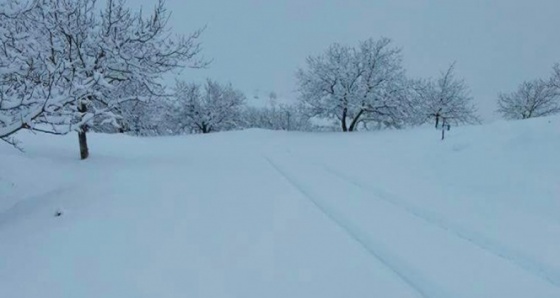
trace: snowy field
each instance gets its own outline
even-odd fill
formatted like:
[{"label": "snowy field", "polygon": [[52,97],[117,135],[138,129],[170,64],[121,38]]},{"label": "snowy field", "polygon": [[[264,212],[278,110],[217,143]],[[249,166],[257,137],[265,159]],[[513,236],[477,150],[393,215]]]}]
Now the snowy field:
[{"label": "snowy field", "polygon": [[20,135],[27,153],[23,154],[0,143],[0,298],[39,298],[238,297],[242,298],[357,297],[560,297],[560,117],[555,117],[453,129],[443,143],[432,129],[345,134],[329,133],[291,133],[256,130],[169,138],[136,138],[119,135],[90,135],[91,159],[78,161],[77,136]]}]

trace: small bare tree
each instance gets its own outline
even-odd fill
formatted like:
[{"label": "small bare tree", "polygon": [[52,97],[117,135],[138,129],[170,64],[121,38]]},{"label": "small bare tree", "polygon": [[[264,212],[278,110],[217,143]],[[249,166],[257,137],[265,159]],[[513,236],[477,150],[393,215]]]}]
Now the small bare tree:
[{"label": "small bare tree", "polygon": [[477,115],[477,110],[470,95],[468,88],[464,80],[456,78],[454,72],[456,64],[452,64],[436,81],[430,80],[417,81],[412,89],[416,95],[416,119],[418,124],[422,124],[430,120],[433,120],[436,128],[441,127],[444,118],[447,126],[452,123],[476,123],[480,121]]},{"label": "small bare tree", "polygon": [[557,88],[549,82],[538,79],[539,80],[527,81],[522,83],[515,92],[507,94],[499,94],[498,107],[498,112],[502,114],[505,119],[526,119],[536,117],[548,116],[556,113],[560,113],[560,95]]}]

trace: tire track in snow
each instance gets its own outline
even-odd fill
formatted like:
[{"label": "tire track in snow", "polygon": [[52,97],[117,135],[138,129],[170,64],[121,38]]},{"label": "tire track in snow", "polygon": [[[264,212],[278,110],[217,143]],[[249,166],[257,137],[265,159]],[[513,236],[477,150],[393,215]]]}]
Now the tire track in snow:
[{"label": "tire track in snow", "polygon": [[[560,287],[560,273],[551,268],[546,268],[546,266],[521,255],[489,239],[451,223],[441,217],[419,209],[406,203],[401,199],[381,189],[358,182],[347,175],[331,168],[326,165],[311,161],[304,161],[307,163],[321,168],[326,172],[346,183],[363,190],[368,190],[374,193],[374,198],[388,203],[402,210],[427,223],[437,227],[469,243],[502,259],[511,263],[525,271],[542,279],[555,287]],[[304,159],[297,158],[299,161]]]},{"label": "tire track in snow", "polygon": [[419,285],[426,282],[420,282],[408,274],[399,270],[395,264],[397,262],[394,257],[387,256],[387,253],[375,248],[366,237],[362,235],[353,228],[350,223],[345,222],[331,210],[322,204],[302,185],[293,177],[286,172],[268,157],[264,156],[264,158],[273,169],[296,190],[312,203],[318,210],[326,216],[336,225],[340,228],[350,237],[362,247],[366,252],[377,260],[387,268],[391,272],[411,289],[418,293],[420,297],[428,298],[435,296],[428,294],[426,289],[423,288]]}]

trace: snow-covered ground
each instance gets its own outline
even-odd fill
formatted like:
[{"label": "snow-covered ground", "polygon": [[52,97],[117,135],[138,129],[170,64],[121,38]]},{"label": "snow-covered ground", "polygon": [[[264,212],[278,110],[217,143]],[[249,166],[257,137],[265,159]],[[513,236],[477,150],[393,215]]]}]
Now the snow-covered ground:
[{"label": "snow-covered ground", "polygon": [[209,135],[166,138],[136,138],[117,135],[90,135],[91,158],[85,162],[77,159],[77,136],[20,135],[27,152],[23,154],[0,144],[0,298],[43,298],[230,297],[509,297],[560,297],[560,117],[452,129],[444,143],[432,129],[345,134],[329,133],[291,133],[254,130]]}]

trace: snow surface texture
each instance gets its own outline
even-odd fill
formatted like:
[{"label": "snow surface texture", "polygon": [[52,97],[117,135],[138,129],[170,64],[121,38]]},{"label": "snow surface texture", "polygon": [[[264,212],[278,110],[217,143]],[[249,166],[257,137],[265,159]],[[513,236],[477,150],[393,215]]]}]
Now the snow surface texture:
[{"label": "snow surface texture", "polygon": [[136,138],[119,135],[90,135],[92,158],[84,162],[77,159],[76,136],[19,135],[28,153],[23,154],[3,145],[0,151],[0,297],[18,298],[133,297],[454,297],[560,297],[560,117],[452,129],[441,143],[438,132],[430,129],[345,134],[329,133],[290,133],[255,130],[199,136],[164,138]]}]

